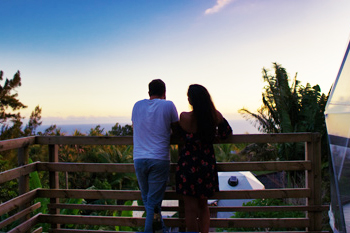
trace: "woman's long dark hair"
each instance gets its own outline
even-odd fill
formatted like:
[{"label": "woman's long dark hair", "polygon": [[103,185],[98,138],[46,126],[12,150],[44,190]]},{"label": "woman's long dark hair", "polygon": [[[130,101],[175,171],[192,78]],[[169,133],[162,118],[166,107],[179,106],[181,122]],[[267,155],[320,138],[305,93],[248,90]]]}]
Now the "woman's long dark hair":
[{"label": "woman's long dark hair", "polygon": [[188,93],[189,101],[193,108],[193,112],[197,123],[197,132],[199,136],[202,141],[208,143],[212,143],[214,140],[216,132],[217,118],[216,109],[213,103],[210,95],[206,88],[198,84],[194,84],[189,86]]}]

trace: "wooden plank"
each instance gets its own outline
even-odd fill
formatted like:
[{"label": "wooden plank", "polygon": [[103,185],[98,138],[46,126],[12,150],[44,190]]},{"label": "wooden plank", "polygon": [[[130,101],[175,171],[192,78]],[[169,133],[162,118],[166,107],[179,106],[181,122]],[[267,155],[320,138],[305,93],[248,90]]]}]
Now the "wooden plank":
[{"label": "wooden plank", "polygon": [[[145,218],[112,217],[102,216],[83,216],[61,215],[40,215],[40,222],[55,224],[71,224],[94,225],[100,225],[123,226],[130,226],[135,227],[144,225]],[[262,227],[267,228],[274,227],[278,227],[282,228],[287,227],[296,227],[301,228],[309,226],[309,219],[305,218],[257,218],[252,219],[250,218],[228,218],[224,219],[210,219],[210,227],[222,227],[226,228],[237,227]],[[173,227],[179,227],[184,226],[184,219],[174,218],[166,218],[163,219],[166,226]]]},{"label": "wooden plank", "polygon": [[320,211],[328,211],[330,206],[324,205],[320,206],[233,206],[229,207],[227,206],[223,207],[219,206],[209,206],[209,210],[214,213],[217,212],[268,212],[275,212],[282,211],[280,212],[291,211],[307,211],[311,212]]},{"label": "wooden plank", "polygon": [[312,141],[312,135],[315,133],[281,133],[277,134],[235,134],[230,136],[226,139],[219,142],[219,144],[223,144],[224,143],[228,144],[243,143],[278,143],[299,142],[305,142]]},{"label": "wooden plank", "polygon": [[[224,206],[226,207],[218,206],[209,206],[209,210],[214,213],[217,212],[265,212],[269,211],[273,212],[282,211],[280,212],[291,211],[307,211],[311,212],[320,211],[329,211],[329,205],[322,205],[320,206]],[[131,211],[145,211],[144,206],[136,206],[114,205],[108,205],[86,204],[48,204],[48,208],[68,209],[91,210],[109,210],[113,211],[115,210],[124,211],[122,210]],[[182,207],[174,206],[162,206],[162,211],[179,211]]]},{"label": "wooden plank", "polygon": [[68,189],[42,189],[38,190],[38,197],[53,198],[74,198],[97,199],[109,199],[130,200],[141,200],[141,196],[140,191],[130,190],[88,190]]},{"label": "wooden plank", "polygon": [[[321,184],[321,139],[320,135],[314,135],[312,142],[305,143],[305,159],[312,161],[312,168],[310,171],[306,171],[306,187],[310,188],[311,192],[310,196],[307,200],[307,205],[322,205],[322,199],[320,190],[322,189]],[[322,226],[322,212],[312,212],[307,215],[310,219],[310,226],[309,230],[321,230]]]},{"label": "wooden plank", "polygon": [[[39,197],[54,198],[73,198],[96,199],[108,199],[131,200],[140,200],[141,196],[140,191],[128,190],[99,190],[57,189],[52,190],[48,189],[40,189],[37,191]],[[304,198],[310,196],[310,189],[304,188],[294,189],[277,189],[255,190],[249,190],[221,191],[215,194],[211,199],[246,199],[269,198]],[[169,190],[165,192],[164,199],[167,200],[182,200],[182,195],[177,194],[175,191],[169,191]]]},{"label": "wooden plank", "polygon": [[218,172],[219,171],[289,171],[306,170],[310,170],[311,168],[311,162],[309,161],[272,161],[274,162],[268,161],[264,161],[266,162],[235,162],[217,163]]},{"label": "wooden plank", "polygon": [[[133,145],[133,138],[130,136],[35,136],[35,143],[45,145],[53,144],[68,145]],[[283,134],[238,134],[229,136],[227,139],[218,142],[218,144],[253,143],[276,143],[299,142],[305,142],[312,141],[313,133],[287,133]],[[171,144],[177,144],[180,142],[176,139],[172,139]]]},{"label": "wooden plank", "polygon": [[41,203],[39,202],[11,216],[4,220],[5,221],[0,222],[0,229],[25,216],[30,214],[31,213],[35,210],[41,207]]},{"label": "wooden plank", "polygon": [[[25,194],[25,193],[29,192],[30,189],[29,184],[29,174],[25,174],[27,175],[20,176],[18,179],[18,185],[19,195]],[[29,164],[29,159],[28,146],[25,146],[18,149],[18,166],[23,166]],[[19,222],[20,223],[25,222],[30,219],[30,214],[28,214],[22,218],[18,220]],[[19,210],[23,210],[30,206],[30,203],[26,203],[20,206],[19,205]],[[23,231],[23,233],[29,233],[29,230],[25,230],[27,231]]]},{"label": "wooden plank", "polygon": [[[18,166],[24,166],[29,164],[29,159],[28,146],[26,146],[18,149]],[[29,190],[29,174],[26,174],[19,177],[19,184],[18,182],[19,190],[19,195],[21,195],[28,192]]]},{"label": "wooden plank", "polygon": [[121,217],[99,216],[94,216],[62,215],[46,215],[44,214],[39,217],[40,222],[44,223],[57,224],[72,224],[95,225],[99,225],[122,226],[143,226],[145,222],[145,218],[139,218]]},{"label": "wooden plank", "polygon": [[122,136],[124,137],[118,136],[36,136],[36,142],[37,144],[46,145],[52,144],[67,145],[132,145],[133,143],[133,137],[129,136]]},{"label": "wooden plank", "polygon": [[[254,231],[252,232],[244,231],[244,233],[264,233],[268,232],[277,233],[333,233],[329,231],[262,231],[264,232]],[[224,232],[227,233],[238,233],[236,232]],[[210,232],[213,233],[219,233],[219,232]],[[221,231],[220,233],[223,233]]]},{"label": "wooden plank", "polygon": [[218,227],[229,228],[238,227],[249,228],[253,227],[270,228],[274,227],[275,228],[283,228],[288,227],[303,228],[308,226],[309,224],[309,219],[305,218],[227,218],[225,219],[211,219],[210,222],[210,227]]},{"label": "wooden plank", "polygon": [[30,146],[28,145],[33,145],[35,142],[35,136],[31,136],[31,137],[18,138],[14,139],[4,140],[0,141],[0,151],[4,151],[13,149],[17,149],[23,147]]},{"label": "wooden plank", "polygon": [[[267,233],[265,232],[280,233],[278,232],[283,233],[331,233],[333,232],[327,231],[265,231],[261,232],[257,231],[251,232],[246,231],[243,233]],[[227,233],[238,233],[236,232],[224,232]],[[218,232],[211,232],[214,233],[220,233]]]},{"label": "wooden plank", "polygon": [[37,190],[39,189],[36,189],[29,192],[12,199],[4,203],[0,204],[0,216],[4,214],[9,212],[9,211],[13,210],[18,207],[27,203],[29,203],[39,196],[37,196]]},{"label": "wooden plank", "polygon": [[19,178],[21,176],[27,175],[37,170],[37,164],[41,163],[40,162],[36,162],[34,163],[33,163],[22,166],[9,170],[5,171],[0,173],[0,179],[1,183],[4,183],[11,180]]},{"label": "wooden plank", "polygon": [[215,193],[213,197],[209,198],[212,199],[249,199],[270,198],[302,198],[309,197],[310,195],[310,190],[305,188],[296,188],[294,189],[275,189],[253,190],[244,190],[226,191],[222,191]]},{"label": "wooden plank", "polygon": [[141,211],[145,211],[145,210],[144,206],[135,206],[115,205],[107,205],[87,204],[49,204],[48,206],[49,210],[50,208],[67,209],[89,210],[112,210],[110,211],[119,210],[128,210]]},{"label": "wooden plank", "polygon": [[[112,211],[117,210],[124,211],[124,210],[128,211],[132,210],[133,211],[145,211],[145,210],[144,206],[137,206],[117,205],[107,205],[87,204],[48,204],[48,208],[69,209],[89,210],[110,210]],[[179,206],[162,206],[162,211],[177,211],[179,210]]]},{"label": "wooden plank", "polygon": [[128,233],[128,231],[108,231],[102,230],[104,231],[98,230],[87,230],[71,229],[66,229],[60,228],[62,229],[53,229],[49,230],[49,233],[80,233]]},{"label": "wooden plank", "polygon": [[51,163],[47,162],[43,162],[37,165],[39,171],[49,171],[72,172],[91,172],[114,173],[133,173],[135,172],[134,165],[133,163],[121,163],[117,164],[105,163],[73,163],[59,162]]},{"label": "wooden plank", "polygon": [[[40,171],[49,171],[72,172],[100,172],[104,173],[108,172],[123,173],[134,173],[135,171],[133,163],[122,163],[118,164],[102,163],[74,163],[58,162],[54,163],[46,162],[42,162],[37,164],[37,169]],[[311,161],[279,161],[277,162],[250,162],[218,163],[217,165],[218,171],[282,171],[311,170]],[[171,167],[171,172],[175,172],[176,168],[176,164],[172,162]]]},{"label": "wooden plank", "polygon": [[[314,178],[314,188],[313,186],[314,194],[314,201],[313,205],[322,205],[322,193],[318,190],[322,190],[322,167],[321,156],[322,158],[321,149],[321,136],[320,134],[318,135],[314,135],[313,140],[314,141],[313,145],[314,149],[313,148],[314,153],[314,157],[313,168],[312,167]],[[320,211],[315,213],[314,219],[315,223],[315,228],[311,230],[315,230],[318,231],[322,230],[322,212]]]},{"label": "wooden plank", "polygon": [[34,233],[40,233],[44,230],[42,229],[44,228],[40,227],[31,232]]},{"label": "wooden plank", "polygon": [[[54,190],[59,189],[59,177],[58,172],[54,171],[49,171],[49,186],[51,190]],[[57,163],[59,161],[58,156],[58,145],[56,144],[50,144],[48,145],[49,157],[49,162],[53,163]],[[59,198],[55,197],[50,197],[50,203],[53,204],[58,204],[59,202]],[[57,209],[49,209],[49,214],[59,214],[61,210]],[[60,228],[60,225],[58,224],[51,224],[51,228],[56,229],[56,228]]]},{"label": "wooden plank", "polygon": [[[133,138],[130,136],[123,137],[117,136],[49,136],[32,136],[29,137],[14,139],[0,141],[0,151],[15,149],[35,144],[47,145],[51,144],[72,145],[133,145]],[[312,141],[313,133],[291,133],[289,134],[251,134],[231,135],[226,139],[218,143],[273,143],[296,142],[307,142]],[[171,143],[176,144],[179,142],[173,139]]]},{"label": "wooden plank", "polygon": [[[49,233],[71,233],[69,232],[76,233],[101,233],[101,230],[87,230],[69,229],[64,229],[60,228],[62,229],[54,229],[49,230]],[[285,233],[332,233],[329,231],[280,231],[278,232]],[[135,233],[137,232],[131,231],[102,231],[102,233]],[[257,231],[252,232],[246,231],[243,233],[266,233],[266,231],[261,232]],[[226,232],[225,230],[225,233],[238,233],[236,232]],[[218,233],[220,232],[211,231],[211,233]],[[271,232],[275,232],[277,233],[277,231],[269,231]],[[222,233],[221,231],[220,233]]]},{"label": "wooden plank", "polygon": [[29,231],[29,230],[39,222],[38,219],[41,214],[37,214],[28,220],[24,222],[18,226],[7,232],[10,233],[21,233]]}]

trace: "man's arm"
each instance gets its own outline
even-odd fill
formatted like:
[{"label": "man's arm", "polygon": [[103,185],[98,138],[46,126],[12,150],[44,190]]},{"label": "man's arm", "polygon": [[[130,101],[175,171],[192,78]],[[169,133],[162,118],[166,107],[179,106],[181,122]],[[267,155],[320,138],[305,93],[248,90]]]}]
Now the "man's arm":
[{"label": "man's arm", "polygon": [[180,129],[179,121],[178,121],[171,123],[172,136],[173,135],[179,135]]},{"label": "man's arm", "polygon": [[172,130],[171,137],[171,141],[176,141],[177,144],[180,138],[180,128],[179,121],[177,121],[172,123],[171,124],[171,132]]}]

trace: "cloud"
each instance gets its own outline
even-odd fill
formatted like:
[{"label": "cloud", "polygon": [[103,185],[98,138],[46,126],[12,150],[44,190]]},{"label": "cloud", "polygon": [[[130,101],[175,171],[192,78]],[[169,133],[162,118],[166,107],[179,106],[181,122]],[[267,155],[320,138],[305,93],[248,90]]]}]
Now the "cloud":
[{"label": "cloud", "polygon": [[234,1],[235,0],[217,0],[216,5],[211,8],[207,9],[205,12],[205,14],[213,14],[219,12],[219,11],[230,3]]}]

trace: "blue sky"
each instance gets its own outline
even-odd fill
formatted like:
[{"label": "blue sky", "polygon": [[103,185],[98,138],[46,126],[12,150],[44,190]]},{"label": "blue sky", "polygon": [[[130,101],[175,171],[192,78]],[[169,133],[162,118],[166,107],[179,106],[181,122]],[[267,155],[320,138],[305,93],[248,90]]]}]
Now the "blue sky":
[{"label": "blue sky", "polygon": [[292,79],[297,71],[298,77],[304,86],[308,81],[311,85],[320,84],[323,93],[328,92],[337,74],[349,39],[350,27],[350,1],[346,0],[230,0],[130,0],[126,1],[84,0],[52,0],[34,1],[0,0],[0,70],[4,70],[4,76],[10,78],[20,69],[23,84],[18,90],[20,100],[29,107],[23,113],[27,118],[36,105],[41,105],[44,124],[60,123],[130,123],[131,111],[134,103],[140,99],[147,98],[147,85],[152,79],[161,78],[167,83],[167,98],[173,101],[180,112],[189,110],[186,93],[189,84],[198,83],[206,86],[211,94],[217,108],[229,119],[242,119],[237,111],[244,107],[253,111],[260,107],[262,90],[264,85],[261,72],[263,67],[271,69],[274,61],[286,68]]}]

